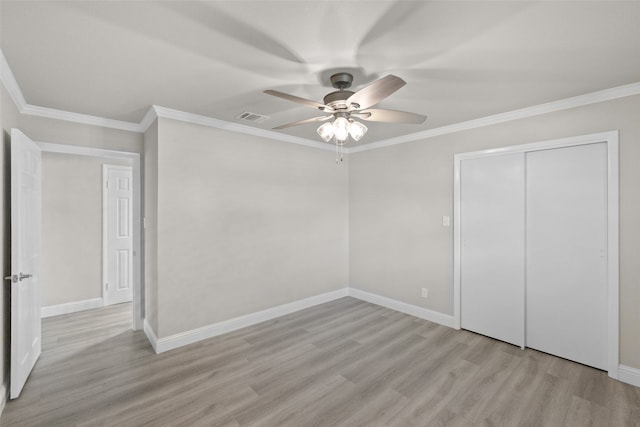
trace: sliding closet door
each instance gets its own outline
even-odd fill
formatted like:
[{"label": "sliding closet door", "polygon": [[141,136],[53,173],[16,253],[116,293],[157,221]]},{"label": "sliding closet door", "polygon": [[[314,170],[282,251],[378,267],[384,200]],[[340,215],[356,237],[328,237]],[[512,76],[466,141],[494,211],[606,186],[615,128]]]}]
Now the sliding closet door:
[{"label": "sliding closet door", "polygon": [[526,346],[602,369],[607,369],[607,159],[606,144],[600,143],[526,153]]},{"label": "sliding closet door", "polygon": [[524,343],[524,208],[524,154],[520,153],[462,160],[460,173],[461,185],[461,312],[461,327],[466,329],[520,346]]}]

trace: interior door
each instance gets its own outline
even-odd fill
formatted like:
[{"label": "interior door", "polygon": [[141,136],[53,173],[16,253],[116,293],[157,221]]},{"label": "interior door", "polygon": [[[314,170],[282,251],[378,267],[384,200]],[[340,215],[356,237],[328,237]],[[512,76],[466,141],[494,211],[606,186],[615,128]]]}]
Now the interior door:
[{"label": "interior door", "polygon": [[538,151],[527,153],[527,200],[526,331],[527,346],[591,366],[606,370],[607,366],[607,150],[605,142],[578,146]]},{"label": "interior door", "polygon": [[132,226],[133,216],[132,171],[131,167],[104,165],[104,172],[106,183],[105,187],[106,215],[105,229],[106,249],[105,267],[106,275],[104,304],[108,305],[131,301],[133,297],[133,249]]},{"label": "interior door", "polygon": [[524,153],[518,153],[463,160],[461,167],[461,294],[461,327],[469,330],[520,346],[524,346],[524,202]]},{"label": "interior door", "polygon": [[10,399],[18,397],[29,375],[41,353],[40,289],[42,285],[40,257],[41,251],[41,149],[25,135],[17,129],[11,129],[11,314],[11,347],[10,378]]}]

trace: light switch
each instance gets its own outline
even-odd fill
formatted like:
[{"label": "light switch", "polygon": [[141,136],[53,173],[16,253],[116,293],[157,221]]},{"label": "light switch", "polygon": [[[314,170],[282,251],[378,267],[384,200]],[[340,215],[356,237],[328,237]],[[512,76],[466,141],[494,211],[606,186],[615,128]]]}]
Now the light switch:
[{"label": "light switch", "polygon": [[450,227],[451,223],[450,218],[449,216],[443,216],[442,219],[442,225],[445,227]]}]

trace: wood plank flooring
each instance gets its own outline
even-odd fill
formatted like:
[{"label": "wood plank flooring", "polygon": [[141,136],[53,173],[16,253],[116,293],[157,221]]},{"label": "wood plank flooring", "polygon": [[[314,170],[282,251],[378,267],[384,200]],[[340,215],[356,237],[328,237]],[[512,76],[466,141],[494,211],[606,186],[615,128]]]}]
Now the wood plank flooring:
[{"label": "wood plank flooring", "polygon": [[19,399],[8,402],[0,423],[5,426],[392,426],[640,426],[640,389],[609,379],[604,372],[535,351],[519,348],[465,331],[458,331],[351,298],[345,298],[156,356],[143,333],[131,331],[131,306],[126,304],[43,320],[43,353]]}]

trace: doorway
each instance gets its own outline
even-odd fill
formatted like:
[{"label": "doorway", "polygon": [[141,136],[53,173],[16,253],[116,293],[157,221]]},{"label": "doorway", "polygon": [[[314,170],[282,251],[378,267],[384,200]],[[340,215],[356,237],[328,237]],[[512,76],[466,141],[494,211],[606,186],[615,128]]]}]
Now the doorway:
[{"label": "doorway", "polygon": [[[98,274],[96,288],[90,296],[75,303],[62,304],[43,307],[43,317],[101,307],[113,303],[132,300],[132,329],[137,330],[142,329],[142,320],[144,303],[141,285],[142,281],[141,204],[141,171],[140,154],[134,153],[39,142],[44,156],[52,156],[84,158],[86,164],[92,164],[98,168],[95,172],[98,181],[94,191],[98,201],[93,208],[97,208],[99,212],[98,230],[94,230],[98,237],[93,240],[99,244],[97,251],[99,255],[91,258],[93,262],[99,265],[93,269],[93,275]],[[103,266],[107,264],[104,260],[103,253],[103,238],[105,233],[102,220],[104,194],[100,189],[103,184],[103,170],[102,165],[107,163],[117,168],[128,168],[130,172],[130,178],[128,182],[130,197],[129,215],[127,215],[130,246],[129,259],[120,259],[121,267],[117,274],[124,274],[126,280],[121,280],[118,286],[122,288],[122,283],[127,283],[127,293],[112,298],[107,294],[103,294],[106,283],[103,272]],[[78,274],[83,273],[82,256],[75,262]],[[76,232],[81,239],[83,230],[78,223]],[[60,277],[68,277],[74,273],[68,272]],[[45,254],[53,250],[44,247]],[[125,208],[124,203],[120,203],[120,209]],[[123,251],[118,252],[122,258]],[[48,281],[46,275],[43,280]],[[74,208],[70,204],[69,209]],[[122,264],[128,261],[128,265]]]}]

